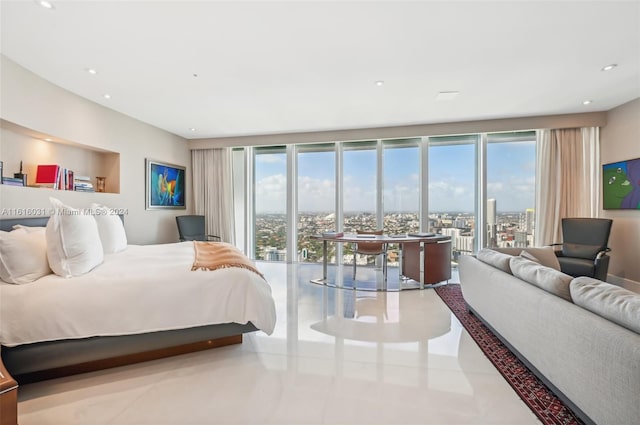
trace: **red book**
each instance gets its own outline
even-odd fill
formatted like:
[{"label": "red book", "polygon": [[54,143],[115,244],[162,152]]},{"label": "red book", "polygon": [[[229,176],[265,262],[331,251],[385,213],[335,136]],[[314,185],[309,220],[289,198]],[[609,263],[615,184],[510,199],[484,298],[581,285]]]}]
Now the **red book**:
[{"label": "red book", "polygon": [[55,185],[58,176],[59,170],[59,165],[38,165],[37,168],[36,180],[36,184],[41,185]]}]

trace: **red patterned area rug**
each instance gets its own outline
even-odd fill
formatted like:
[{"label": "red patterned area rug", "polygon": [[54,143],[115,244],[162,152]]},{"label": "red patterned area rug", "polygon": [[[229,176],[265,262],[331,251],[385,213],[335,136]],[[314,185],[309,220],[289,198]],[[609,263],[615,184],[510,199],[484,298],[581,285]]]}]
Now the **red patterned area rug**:
[{"label": "red patterned area rug", "polygon": [[456,316],[484,353],[521,398],[537,416],[543,424],[556,425],[584,424],[568,407],[516,357],[477,317],[469,312],[463,297],[459,284],[448,284],[434,289]]}]

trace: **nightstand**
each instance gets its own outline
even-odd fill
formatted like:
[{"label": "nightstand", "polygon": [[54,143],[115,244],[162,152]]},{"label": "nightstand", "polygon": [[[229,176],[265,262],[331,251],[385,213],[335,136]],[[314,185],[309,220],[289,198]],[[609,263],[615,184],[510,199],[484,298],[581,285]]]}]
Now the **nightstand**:
[{"label": "nightstand", "polygon": [[18,385],[5,368],[0,354],[0,425],[17,425],[17,391]]}]

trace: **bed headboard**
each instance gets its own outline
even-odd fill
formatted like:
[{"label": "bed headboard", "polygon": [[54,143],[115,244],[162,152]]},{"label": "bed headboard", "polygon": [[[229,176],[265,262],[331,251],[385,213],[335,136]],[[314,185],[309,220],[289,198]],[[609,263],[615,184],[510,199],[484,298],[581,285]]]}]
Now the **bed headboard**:
[{"label": "bed headboard", "polygon": [[20,218],[12,218],[0,219],[0,230],[5,231],[11,231],[14,225],[20,224],[21,225],[31,227],[43,227],[47,224],[49,217],[22,217]]},{"label": "bed headboard", "polygon": [[[14,225],[20,224],[21,225],[31,227],[45,227],[50,217],[19,217],[17,218],[12,218],[0,219],[0,231],[11,231]],[[124,222],[124,215],[120,214],[119,217]]]}]

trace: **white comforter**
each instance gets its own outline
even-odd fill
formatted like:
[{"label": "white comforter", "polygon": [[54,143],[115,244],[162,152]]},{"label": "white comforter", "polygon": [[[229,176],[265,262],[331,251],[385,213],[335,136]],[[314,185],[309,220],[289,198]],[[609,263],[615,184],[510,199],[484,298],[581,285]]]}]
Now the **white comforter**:
[{"label": "white comforter", "polygon": [[122,252],[105,255],[104,263],[83,276],[66,279],[52,274],[27,284],[17,285],[0,282],[0,343],[6,347],[37,342],[98,336],[110,336],[142,333],[232,322],[244,324],[250,322],[268,334],[273,332],[276,318],[274,302],[269,284],[254,272],[240,268],[229,268],[213,271],[191,271],[194,255],[193,242],[143,246],[130,245]]}]

